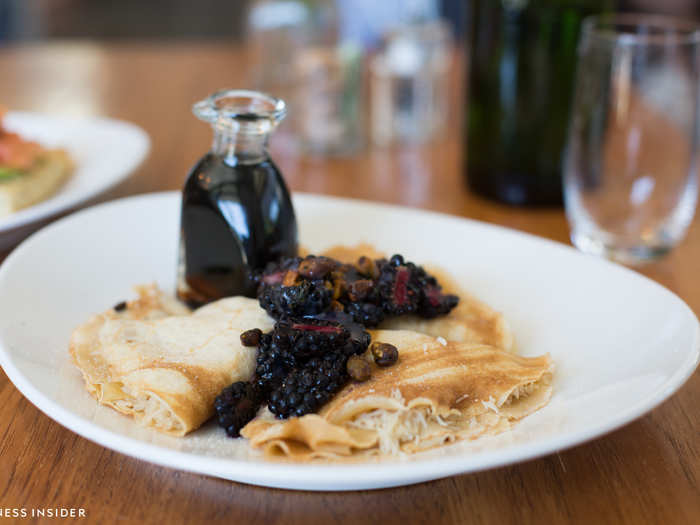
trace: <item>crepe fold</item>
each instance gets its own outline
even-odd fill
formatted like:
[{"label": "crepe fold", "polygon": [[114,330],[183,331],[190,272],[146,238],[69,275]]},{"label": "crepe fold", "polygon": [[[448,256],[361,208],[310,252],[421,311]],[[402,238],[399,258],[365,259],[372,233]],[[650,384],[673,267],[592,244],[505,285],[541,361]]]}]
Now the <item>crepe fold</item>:
[{"label": "crepe fold", "polygon": [[244,427],[241,434],[249,439],[252,446],[262,448],[266,455],[302,460],[416,452],[461,439],[470,439],[507,430],[511,424],[544,406],[550,400],[553,365],[548,355],[536,357],[521,357],[492,346],[475,343],[445,342],[424,334],[408,331],[378,330],[372,332],[372,340],[393,344],[399,351],[399,361],[391,367],[381,369],[372,363],[372,378],[362,383],[351,383],[342,390],[316,415],[308,415],[283,421],[274,421],[269,414],[263,414]]},{"label": "crepe fold", "polygon": [[255,300],[241,297],[223,299],[202,308],[191,314],[187,308],[162,293],[154,286],[138,288],[139,298],[128,303],[127,308],[120,312],[113,310],[97,315],[75,330],[71,338],[70,351],[75,363],[82,373],[88,390],[101,403],[136,418],[142,424],[173,435],[181,436],[195,429],[212,416],[215,398],[224,387],[236,381],[249,379],[255,368],[255,349],[241,345],[240,334],[244,331],[256,327],[266,331],[272,328],[273,322]]}]

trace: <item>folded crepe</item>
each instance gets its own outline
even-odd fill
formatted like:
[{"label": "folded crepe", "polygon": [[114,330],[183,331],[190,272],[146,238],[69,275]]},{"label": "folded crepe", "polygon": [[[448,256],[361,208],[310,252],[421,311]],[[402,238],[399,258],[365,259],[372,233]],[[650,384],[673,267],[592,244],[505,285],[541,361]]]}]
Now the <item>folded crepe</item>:
[{"label": "folded crepe", "polygon": [[[459,296],[459,303],[449,314],[432,319],[426,319],[411,315],[392,318],[380,323],[380,328],[391,330],[409,330],[443,338],[450,341],[480,343],[495,346],[511,352],[515,352],[514,338],[508,324],[502,315],[486,304],[467,293],[443,270],[425,265],[425,269],[437,278],[444,292]],[[334,246],[321,254],[352,265],[363,255],[373,259],[385,257],[387,255],[377,251],[372,245],[362,243],[354,246]]]},{"label": "folded crepe", "polygon": [[521,357],[492,346],[476,343],[449,342],[416,332],[378,330],[372,332],[372,340],[393,344],[399,351],[399,361],[391,367],[380,368],[372,363],[372,377],[366,382],[349,384],[317,413],[282,421],[275,421],[268,412],[264,412],[242,429],[241,435],[249,439],[252,446],[262,448],[266,456],[305,460],[322,458],[333,459],[382,454],[412,453],[462,439],[474,439],[486,434],[494,434],[510,428],[511,424],[544,406],[550,400],[553,365],[548,355],[536,357]]},{"label": "folded crepe", "polygon": [[173,435],[181,436],[197,428],[213,415],[214,399],[224,387],[236,381],[249,379],[255,368],[255,348],[241,345],[240,333],[256,326],[264,331],[272,329],[273,322],[255,300],[241,297],[226,298],[203,307],[191,314],[186,307],[161,292],[154,286],[138,288],[139,298],[130,302],[119,312],[114,309],[95,316],[74,331],[70,343],[70,351],[75,363],[82,373],[88,390],[101,403],[135,418],[142,424]]}]

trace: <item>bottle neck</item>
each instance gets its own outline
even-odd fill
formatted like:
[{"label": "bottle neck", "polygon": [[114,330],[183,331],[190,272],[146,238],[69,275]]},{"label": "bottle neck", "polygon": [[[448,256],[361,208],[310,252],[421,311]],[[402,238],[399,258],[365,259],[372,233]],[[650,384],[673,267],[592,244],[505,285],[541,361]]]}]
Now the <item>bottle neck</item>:
[{"label": "bottle neck", "polygon": [[221,156],[228,165],[250,164],[261,162],[267,158],[267,151],[268,133],[243,132],[234,130],[230,127],[214,126],[214,138],[212,146],[212,152],[216,155]]}]

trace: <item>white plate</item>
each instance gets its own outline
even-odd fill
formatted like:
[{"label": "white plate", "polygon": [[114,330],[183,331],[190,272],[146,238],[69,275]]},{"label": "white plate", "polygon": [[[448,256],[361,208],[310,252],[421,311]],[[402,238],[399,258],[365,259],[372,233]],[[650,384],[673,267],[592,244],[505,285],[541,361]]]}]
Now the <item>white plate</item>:
[{"label": "white plate", "polygon": [[563,245],[486,224],[433,213],[348,200],[306,195],[295,195],[303,243],[316,251],[337,243],[370,242],[388,252],[401,252],[414,261],[438,263],[460,279],[466,288],[506,314],[525,356],[550,352],[557,367],[551,403],[504,434],[391,461],[355,465],[315,466],[266,462],[238,440],[227,439],[212,423],[185,438],[171,438],[143,428],[108,408],[98,406],[85,390],[80,375],[70,362],[67,345],[72,329],[92,315],[124,299],[133,284],[154,281],[173,290],[180,205],[177,193],[140,196],[101,205],[64,218],[27,239],[0,267],[0,358],[4,370],[20,391],[47,415],[86,438],[123,453],[167,466],[265,486],[318,490],[368,489],[408,484],[507,464],[547,454],[595,438],[646,413],[678,389],[698,364],[699,321],[683,301],[659,285],[627,269],[579,253]]},{"label": "white plate", "polygon": [[22,112],[9,112],[4,119],[5,128],[47,146],[65,148],[75,161],[76,168],[70,179],[50,198],[6,217],[0,218],[0,250],[10,247],[39,226],[41,221],[71,208],[100,194],[120,182],[139,166],[148,152],[150,145],[149,137],[141,128],[125,122],[108,119],[77,119]]}]

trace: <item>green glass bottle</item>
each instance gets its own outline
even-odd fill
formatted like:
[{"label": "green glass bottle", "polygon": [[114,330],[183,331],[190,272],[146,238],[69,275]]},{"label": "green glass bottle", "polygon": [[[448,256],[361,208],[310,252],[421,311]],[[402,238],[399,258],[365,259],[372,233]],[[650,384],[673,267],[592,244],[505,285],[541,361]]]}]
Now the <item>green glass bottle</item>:
[{"label": "green glass bottle", "polygon": [[514,205],[561,205],[562,199],[561,166],[573,93],[578,39],[582,21],[585,16],[613,11],[613,0],[473,0],[468,93],[469,98],[466,137],[466,174],[469,187],[481,195]]}]

